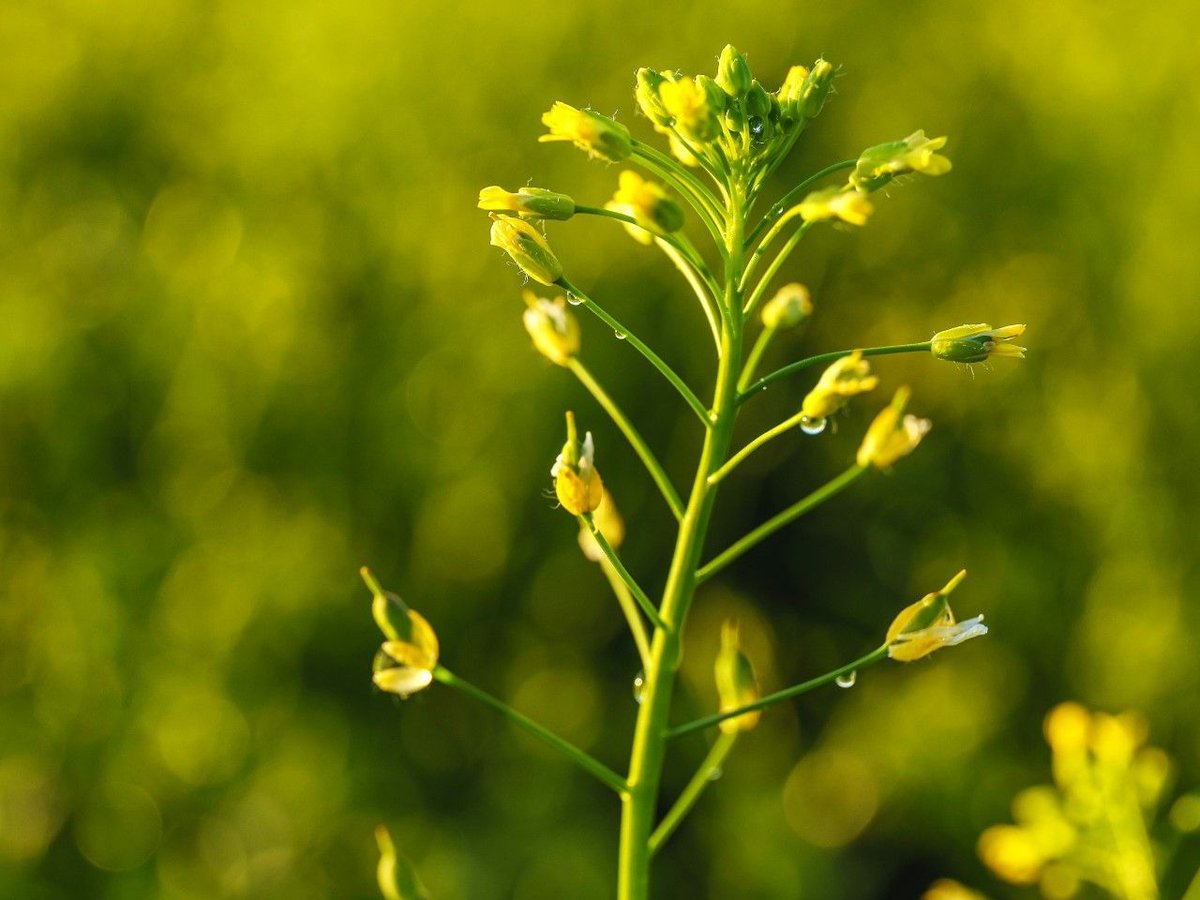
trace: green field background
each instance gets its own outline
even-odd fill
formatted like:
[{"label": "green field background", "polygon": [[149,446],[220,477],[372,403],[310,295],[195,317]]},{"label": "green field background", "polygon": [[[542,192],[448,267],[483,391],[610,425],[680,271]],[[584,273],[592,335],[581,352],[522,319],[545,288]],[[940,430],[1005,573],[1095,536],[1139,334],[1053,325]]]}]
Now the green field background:
[{"label": "green field background", "polygon": [[[872,476],[746,556],[700,591],[689,626],[676,720],[714,708],[711,667],[721,620],[734,614],[767,691],[819,674],[876,646],[896,611],[967,567],[955,610],[988,617],[990,636],[909,666],[890,663],[765,714],[656,864],[656,896],[686,898],[915,898],[938,876],[953,876],[996,897],[1028,896],[996,882],[974,855],[979,831],[1008,817],[1012,794],[1049,776],[1040,720],[1060,700],[1145,714],[1153,742],[1173,755],[1180,790],[1200,783],[1199,416],[1200,352],[1200,98],[1196,7],[1063,0],[996,3],[492,3],[0,0],[0,896],[17,900],[375,897],[373,825],[386,821],[436,898],[548,900],[613,896],[618,806],[610,794],[482,708],[438,685],[405,702],[372,690],[369,667],[379,640],[356,569],[367,563],[438,629],[445,664],[622,769],[632,730],[637,657],[600,572],[578,553],[575,526],[546,493],[567,407],[596,435],[598,465],[627,519],[626,563],[648,585],[661,585],[673,523],[629,447],[571,375],[537,356],[521,326],[520,273],[489,244],[478,188],[536,183],[601,206],[621,171],[560,144],[536,144],[540,115],[555,99],[615,114],[641,138],[654,137],[631,97],[637,66],[713,73],[721,46],[737,44],[767,87],[822,54],[841,68],[834,96],[775,180],[779,192],[820,167],[917,129],[948,137],[953,173],[891,187],[865,229],[817,229],[782,274],[810,285],[818,312],[806,333],[777,341],[770,362],[841,347],[916,341],[961,322],[1028,323],[1029,358],[968,369],[913,356],[878,360],[882,388],[817,439],[793,434],[758,454],[722,490],[710,553],[843,469],[882,396],[907,382],[934,431],[890,476]],[[570,277],[621,316],[705,394],[713,361],[703,319],[668,262],[603,220],[586,218],[549,229]],[[635,352],[586,320],[583,357],[637,422],[679,483],[685,483],[700,439],[690,413]],[[746,407],[745,439],[793,412],[811,382],[798,378]],[[706,743],[683,740],[665,775],[668,792],[683,786]]]}]

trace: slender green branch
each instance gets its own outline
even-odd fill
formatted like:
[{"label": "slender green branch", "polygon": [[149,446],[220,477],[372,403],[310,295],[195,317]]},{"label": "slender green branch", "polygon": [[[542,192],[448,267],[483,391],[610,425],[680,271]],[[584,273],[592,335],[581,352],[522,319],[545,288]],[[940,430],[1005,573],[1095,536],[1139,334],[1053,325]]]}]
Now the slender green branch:
[{"label": "slender green branch", "polygon": [[796,199],[802,195],[811,185],[830,174],[854,167],[857,163],[857,159],[849,159],[830,165],[808,177],[790,190],[765,213],[762,219],[754,228],[745,239],[745,247],[749,248],[763,231],[788,210]]},{"label": "slender green branch", "polygon": [[437,681],[460,691],[497,712],[516,725],[566,756],[590,774],[623,796],[628,790],[627,782],[619,775],[587,753],[486,692],[454,674],[438,664],[431,673]]},{"label": "slender green branch", "polygon": [[572,356],[566,364],[620,429],[639,457],[662,494],[673,515],[678,522],[683,516],[683,505],[681,499],[662,466],[644,439],[616,403],[604,390],[580,360]]},{"label": "slender green branch", "polygon": [[764,327],[760,333],[747,358],[738,382],[738,392],[744,392],[746,386],[753,377],[759,363],[776,332],[776,328]]},{"label": "slender green branch", "polygon": [[650,664],[650,650],[648,637],[636,602],[624,581],[609,560],[605,556],[599,563],[616,597],[628,624],[638,651],[643,670]]},{"label": "slender green branch", "polygon": [[760,447],[776,437],[783,434],[799,425],[804,417],[800,412],[764,432],[749,442],[716,471],[709,476],[708,481],[709,485],[715,485],[730,473],[745,459]]},{"label": "slender green branch", "polygon": [[1198,869],[1193,879],[1184,894],[1182,900],[1200,900],[1200,869]]},{"label": "slender green branch", "polygon": [[650,171],[668,183],[687,201],[704,225],[718,247],[723,247],[721,227],[722,214],[713,196],[704,185],[689,172],[670,158],[651,147],[635,140],[634,145],[635,158]]},{"label": "slender green branch", "polygon": [[718,321],[720,315],[715,308],[716,304],[707,290],[690,264],[673,246],[659,239],[657,242],[666,255],[671,259],[692,288],[701,306],[707,320],[718,354],[720,351],[720,327]]},{"label": "slender green branch", "polygon": [[579,517],[581,522],[588,528],[604,554],[628,587],[639,605],[656,628],[663,628],[663,622],[652,602],[625,567],[610,544],[596,524],[591,513],[585,513]]},{"label": "slender green branch", "polygon": [[855,464],[835,478],[747,534],[696,571],[697,583],[703,582],[730,564],[747,551],[783,527],[838,493],[859,478],[868,468]]},{"label": "slender green branch", "polygon": [[[738,402],[742,403],[774,382],[800,371],[816,366],[834,362],[838,359],[854,353],[855,349],[846,349],[813,356],[789,364],[763,377],[741,391]],[[912,343],[859,349],[863,356],[872,356],[919,352],[930,352],[931,342],[925,341]]]},{"label": "slender green branch", "polygon": [[760,279],[744,305],[743,310],[745,315],[751,314],[762,298],[771,281],[803,237],[814,223],[805,221],[790,237],[780,250]]},{"label": "slender green branch", "polygon": [[693,156],[704,170],[709,174],[720,193],[722,201],[727,205],[729,197],[727,185],[722,173],[712,159],[701,152],[676,128],[672,125],[671,129],[677,139]]},{"label": "slender green branch", "polygon": [[[654,234],[655,239],[670,246],[684,258],[713,294],[719,294],[719,289],[710,269],[683,232],[674,234]],[[576,205],[575,212],[579,214],[608,218],[627,224],[641,227],[634,217],[617,211],[599,207]]]},{"label": "slender green branch", "polygon": [[674,739],[696,731],[706,729],[724,720],[768,707],[783,701],[791,699],[852,674],[887,657],[888,651],[887,645],[883,645],[860,658],[839,668],[810,680],[776,692],[744,706],[727,711],[710,715],[670,729],[667,734],[668,739]]},{"label": "slender green branch", "polygon": [[691,810],[705,789],[719,774],[722,765],[736,742],[739,732],[735,731],[728,733],[722,732],[718,737],[686,786],[669,811],[660,822],[650,837],[650,850],[653,854],[661,847]]},{"label": "slender green branch", "polygon": [[580,301],[595,315],[612,328],[615,334],[623,335],[631,345],[641,353],[676,389],[704,424],[706,428],[711,426],[709,414],[700,401],[668,364],[664,361],[639,338],[630,332],[629,329],[563,276],[557,282],[563,289]]}]

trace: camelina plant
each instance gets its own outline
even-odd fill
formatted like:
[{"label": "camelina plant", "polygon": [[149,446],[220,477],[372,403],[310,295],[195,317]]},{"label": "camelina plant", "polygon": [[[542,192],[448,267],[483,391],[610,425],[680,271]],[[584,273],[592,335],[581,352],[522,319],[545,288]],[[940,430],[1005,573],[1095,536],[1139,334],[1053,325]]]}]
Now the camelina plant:
[{"label": "camelina plant", "polygon": [[[374,615],[386,638],[375,661],[374,682],[380,689],[405,697],[436,682],[466,693],[562,753],[617,794],[622,808],[617,866],[618,896],[624,900],[648,897],[653,857],[688,813],[743,731],[753,729],[764,709],[839,680],[846,684],[858,670],[887,658],[906,663],[987,632],[980,616],[957,622],[947,598],[966,573],[900,611],[878,647],[832,672],[762,697],[751,662],[740,648],[737,623],[726,622],[713,668],[721,708],[692,722],[672,723],[672,699],[681,661],[681,637],[697,586],[714,577],[748,550],[873,470],[887,470],[917,447],[931,423],[908,413],[910,390],[901,386],[869,425],[850,468],[712,556],[705,557],[705,542],[721,484],[755,449],[795,428],[813,435],[855,398],[878,387],[868,358],[887,354],[922,353],[967,365],[1024,353],[1014,342],[1025,326],[962,325],[921,342],[823,352],[757,377],[756,368],[776,333],[802,324],[814,308],[804,285],[789,284],[770,294],[772,282],[807,231],[824,223],[866,224],[881,189],[903,176],[945,174],[952,166],[941,152],[947,138],[929,138],[921,131],[865,149],[858,157],[830,165],[789,189],[757,219],[752,214],[773,174],[830,96],[836,68],[821,58],[810,67],[794,66],[774,93],[756,81],[742,53],[726,46],[714,77],[640,69],[635,80],[637,106],[669,144],[669,154],[641,141],[612,117],[557,101],[541,118],[548,130],[539,140],[573,144],[594,159],[622,165],[614,197],[602,206],[583,205],[564,193],[536,187],[483,189],[478,203],[491,217],[491,239],[530,280],[558,295],[551,299],[526,290],[524,320],[535,350],[579,379],[631,444],[679,525],[663,588],[656,596],[630,574],[617,553],[625,528],[597,469],[594,439],[566,412],[566,440],[550,472],[561,509],[579,523],[582,548],[608,575],[643,664],[644,677],[628,764],[623,775],[442,666],[435,632],[425,619],[363,571],[374,598]],[[716,355],[710,400],[703,400],[655,351],[594,297],[572,282],[542,229],[578,216],[604,217],[622,224],[638,242],[658,247],[681,273],[707,319]],[[581,329],[573,310],[584,310],[639,353],[677,392],[705,435],[690,488],[682,495],[641,435],[580,359]],[[812,372],[820,373],[794,414],[737,449],[731,445],[739,409],[770,384]],[[678,798],[659,796],[664,763],[676,738],[705,729],[718,729],[710,751]],[[381,830],[381,885],[392,898],[425,896],[415,876]],[[682,230],[689,216],[711,243],[704,254]]]}]

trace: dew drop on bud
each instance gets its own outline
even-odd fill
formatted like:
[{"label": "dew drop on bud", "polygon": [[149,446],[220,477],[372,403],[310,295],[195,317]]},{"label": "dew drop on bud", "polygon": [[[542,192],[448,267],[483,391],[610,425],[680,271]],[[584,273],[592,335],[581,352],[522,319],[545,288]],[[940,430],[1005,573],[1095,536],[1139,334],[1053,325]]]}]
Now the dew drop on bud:
[{"label": "dew drop on bud", "polygon": [[624,332],[618,331],[614,331],[614,337],[618,340],[625,340],[627,336]]},{"label": "dew drop on bud", "polygon": [[566,292],[566,298],[569,304],[576,306],[583,304],[583,299],[571,292]]},{"label": "dew drop on bud", "polygon": [[719,767],[715,768],[709,773],[708,778],[711,781],[716,781],[720,779],[723,774],[723,770]]},{"label": "dew drop on bud", "polygon": [[645,685],[645,677],[643,671],[639,671],[635,676],[633,683],[633,696],[636,702],[640,704],[643,700]]},{"label": "dew drop on bud", "polygon": [[835,679],[835,684],[839,687],[845,689],[851,688],[855,685],[857,677],[857,671],[851,671],[851,672],[840,675]]},{"label": "dew drop on bud", "polygon": [[764,123],[761,117],[757,116],[751,116],[748,121],[748,126],[749,132],[752,138],[757,140],[764,134]]},{"label": "dew drop on bud", "polygon": [[821,433],[825,430],[827,422],[826,417],[811,417],[805,416],[801,418],[800,427],[805,434],[812,435],[816,435]]}]

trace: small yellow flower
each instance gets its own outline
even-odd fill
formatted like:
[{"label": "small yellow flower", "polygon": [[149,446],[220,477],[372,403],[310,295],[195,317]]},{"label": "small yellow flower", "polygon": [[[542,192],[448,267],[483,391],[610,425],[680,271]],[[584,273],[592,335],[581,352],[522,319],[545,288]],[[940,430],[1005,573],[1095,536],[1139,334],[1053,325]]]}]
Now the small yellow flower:
[{"label": "small yellow flower", "polygon": [[480,190],[478,208],[489,211],[515,214],[526,219],[543,219],[568,220],[575,214],[575,202],[571,196],[536,187],[524,187],[515,192],[510,192],[499,186],[490,186]]},{"label": "small yellow flower", "polygon": [[[625,524],[609,491],[605,488],[599,505],[593,513],[593,522],[610,546],[615,550],[622,544],[625,536]],[[581,550],[590,561],[599,562],[607,558],[586,522],[581,522],[578,540]]]},{"label": "small yellow flower", "polygon": [[951,879],[940,879],[929,887],[922,896],[921,900],[987,900],[984,895],[967,887],[959,882]]},{"label": "small yellow flower", "polygon": [[914,172],[934,176],[941,175],[951,170],[951,160],[937,153],[948,141],[945,136],[929,140],[921,129],[902,140],[889,142],[869,148],[861,154],[855,169],[850,175],[850,182],[855,188],[868,193],[883,187],[896,176]]},{"label": "small yellow flower", "polygon": [[809,75],[809,69],[804,66],[797,65],[790,68],[782,84],[776,93],[777,98],[785,115],[792,119],[803,118],[803,101],[805,84]]},{"label": "small yellow flower", "polygon": [[824,105],[832,91],[832,84],[835,73],[834,65],[823,59],[818,59],[812,68],[807,74],[801,86],[799,101],[799,116],[805,119],[815,118],[822,110]]},{"label": "small yellow flower", "polygon": [[873,211],[873,205],[862,193],[840,187],[836,187],[813,192],[806,196],[796,208],[796,212],[806,222],[811,222],[838,219],[849,224],[860,226],[865,225]]},{"label": "small yellow flower", "polygon": [[719,108],[715,107],[713,95],[696,79],[683,78],[677,81],[666,81],[659,86],[659,95],[665,110],[674,119],[675,127],[687,137],[699,143],[706,143],[716,138],[721,131],[718,116]]},{"label": "small yellow flower", "polygon": [[801,409],[802,415],[810,419],[824,419],[841,410],[853,396],[873,390],[878,385],[878,378],[870,374],[870,365],[858,350],[837,360],[825,370],[817,384],[805,397]]},{"label": "small yellow flower", "polygon": [[490,213],[493,220],[490,236],[490,243],[506,252],[527,276],[545,285],[552,285],[563,275],[563,268],[542,233],[523,219]]},{"label": "small yellow flower", "polygon": [[1001,877],[1014,884],[1031,885],[1037,881],[1048,859],[1035,837],[1026,830],[1016,826],[1001,825],[988,828],[980,836],[977,847],[979,855],[985,864]]},{"label": "small yellow flower", "polygon": [[767,329],[777,330],[791,328],[800,324],[813,313],[813,306],[810,293],[805,285],[798,283],[792,283],[782,286],[773,297],[764,305],[761,315],[762,322]]},{"label": "small yellow flower", "polygon": [[[721,713],[734,710],[756,701],[761,695],[752,665],[740,648],[738,624],[732,620],[725,620],[721,634],[721,646],[713,666]],[[752,730],[761,718],[761,711],[756,710],[721,721],[718,726],[723,733],[734,733]]]},{"label": "small yellow flower", "polygon": [[618,189],[611,201],[605,205],[607,209],[629,215],[637,221],[636,227],[627,223],[625,227],[633,237],[641,243],[651,244],[655,235],[668,234],[679,230],[684,225],[684,212],[677,202],[671,199],[661,185],[642,178],[637,172],[624,171],[620,174]]},{"label": "small yellow flower", "polygon": [[405,697],[428,686],[433,680],[432,670],[437,666],[439,647],[436,634],[424,617],[410,608],[394,593],[384,591],[369,570],[364,567],[360,573],[373,595],[372,612],[376,622],[387,639],[376,657],[373,676],[374,683],[381,689]]},{"label": "small yellow flower", "polygon": [[565,366],[578,353],[581,341],[579,325],[575,317],[568,309],[562,298],[551,300],[539,298],[527,289],[523,295],[527,307],[523,316],[524,325],[539,353],[555,364]]},{"label": "small yellow flower", "polygon": [[963,569],[940,591],[933,592],[902,610],[889,628],[886,638],[889,658],[907,663],[922,658],[943,647],[954,646],[972,638],[984,635],[988,630],[981,615],[957,624],[946,598],[967,575]]},{"label": "small yellow flower", "polygon": [[911,453],[930,429],[931,421],[911,415],[903,415],[911,392],[907,387],[900,387],[894,396],[891,404],[880,412],[869,427],[857,453],[856,460],[859,466],[873,465],[880,469],[890,468],[895,462]]},{"label": "small yellow flower", "polygon": [[1015,324],[994,329],[986,323],[971,325],[963,325],[937,332],[931,340],[931,353],[939,359],[963,363],[982,363],[992,357],[1024,358],[1026,348],[1010,343],[1025,332],[1026,324]]},{"label": "small yellow flower", "polygon": [[587,432],[582,444],[578,438],[573,412],[568,411],[566,415],[567,429],[567,439],[551,470],[551,476],[555,482],[556,495],[564,509],[574,516],[579,516],[596,510],[601,502],[604,490],[602,480],[594,465],[594,446],[591,433]]},{"label": "small yellow flower", "polygon": [[592,156],[619,163],[632,154],[632,139],[627,128],[613,119],[590,110],[580,110],[558,100],[542,117],[542,122],[551,132],[539,137],[539,142],[569,141]]}]

